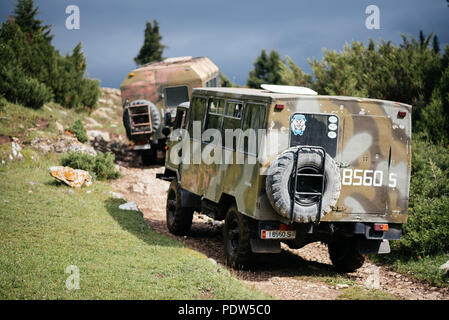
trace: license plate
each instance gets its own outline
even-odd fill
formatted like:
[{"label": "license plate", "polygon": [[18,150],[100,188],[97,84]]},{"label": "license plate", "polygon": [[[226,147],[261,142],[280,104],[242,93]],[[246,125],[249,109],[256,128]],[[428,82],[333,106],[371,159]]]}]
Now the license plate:
[{"label": "license plate", "polygon": [[146,144],[144,145],[135,145],[133,146],[133,150],[144,150],[151,149],[151,144]]},{"label": "license plate", "polygon": [[296,237],[296,231],[273,230],[272,230],[261,230],[261,238],[264,239],[295,239]]}]

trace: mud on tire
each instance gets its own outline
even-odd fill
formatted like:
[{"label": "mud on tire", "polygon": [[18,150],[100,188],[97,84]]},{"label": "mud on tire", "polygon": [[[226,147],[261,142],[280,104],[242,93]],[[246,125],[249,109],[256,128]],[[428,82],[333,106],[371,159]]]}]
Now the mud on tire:
[{"label": "mud on tire", "polygon": [[252,262],[254,258],[254,254],[251,249],[250,238],[250,233],[249,218],[241,214],[237,209],[235,205],[233,205],[228,209],[223,230],[224,249],[226,258],[226,264],[236,269],[242,269],[248,267]]},{"label": "mud on tire", "polygon": [[194,210],[191,208],[185,208],[181,206],[181,192],[179,184],[175,178],[170,184],[167,196],[166,213],[166,221],[168,230],[173,234],[178,235],[183,235],[187,234],[190,230],[192,223]]}]

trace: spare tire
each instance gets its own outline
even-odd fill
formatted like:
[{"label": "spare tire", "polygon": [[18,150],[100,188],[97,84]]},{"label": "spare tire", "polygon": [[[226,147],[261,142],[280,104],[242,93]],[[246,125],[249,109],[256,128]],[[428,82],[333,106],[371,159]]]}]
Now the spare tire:
[{"label": "spare tire", "polygon": [[152,128],[153,131],[158,131],[161,125],[161,116],[159,111],[155,105],[151,102],[147,100],[136,100],[130,103],[130,105],[133,105],[144,104],[149,106],[149,111],[151,116]]},{"label": "spare tire", "polygon": [[[280,154],[269,167],[265,186],[268,199],[277,213],[285,217],[290,218],[293,183],[292,174],[295,155],[299,147],[291,147]],[[339,169],[334,160],[326,152],[325,159],[325,171],[324,175],[325,183],[325,190],[322,198],[322,202],[320,218],[331,211],[335,205],[339,197],[341,188],[341,181]],[[306,195],[295,200],[292,221],[306,223],[315,221],[318,215],[319,197]],[[322,157],[319,151],[311,149],[305,149],[305,152],[300,152],[298,158],[297,172],[312,173],[319,173],[319,168],[321,168]],[[316,185],[317,192],[321,192],[321,178],[317,184],[316,179],[309,182]],[[313,189],[314,186],[306,186]]]}]

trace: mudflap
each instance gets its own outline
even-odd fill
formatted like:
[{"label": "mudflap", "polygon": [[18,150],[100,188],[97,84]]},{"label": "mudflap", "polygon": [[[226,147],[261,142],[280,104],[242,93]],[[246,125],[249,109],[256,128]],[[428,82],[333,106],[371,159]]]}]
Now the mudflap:
[{"label": "mudflap", "polygon": [[268,240],[253,238],[250,239],[251,248],[252,252],[257,253],[279,253],[281,252],[281,248],[280,241],[278,240]]},{"label": "mudflap", "polygon": [[359,246],[360,253],[364,254],[368,254],[372,253],[377,254],[386,254],[390,253],[391,249],[390,248],[389,241],[387,240],[376,240],[360,239]]}]

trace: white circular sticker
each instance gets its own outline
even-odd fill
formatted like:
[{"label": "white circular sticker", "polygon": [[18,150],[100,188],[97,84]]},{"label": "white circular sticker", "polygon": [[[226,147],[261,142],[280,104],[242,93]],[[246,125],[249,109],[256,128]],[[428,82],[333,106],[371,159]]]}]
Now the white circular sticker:
[{"label": "white circular sticker", "polygon": [[330,116],[328,119],[329,122],[332,123],[337,123],[338,119],[338,118],[334,116]]},{"label": "white circular sticker", "polygon": [[329,124],[328,128],[330,129],[328,130],[337,130],[337,124],[333,123]]},{"label": "white circular sticker", "polygon": [[335,131],[332,131],[328,132],[328,136],[331,140],[332,139],[336,138],[337,135]]}]

